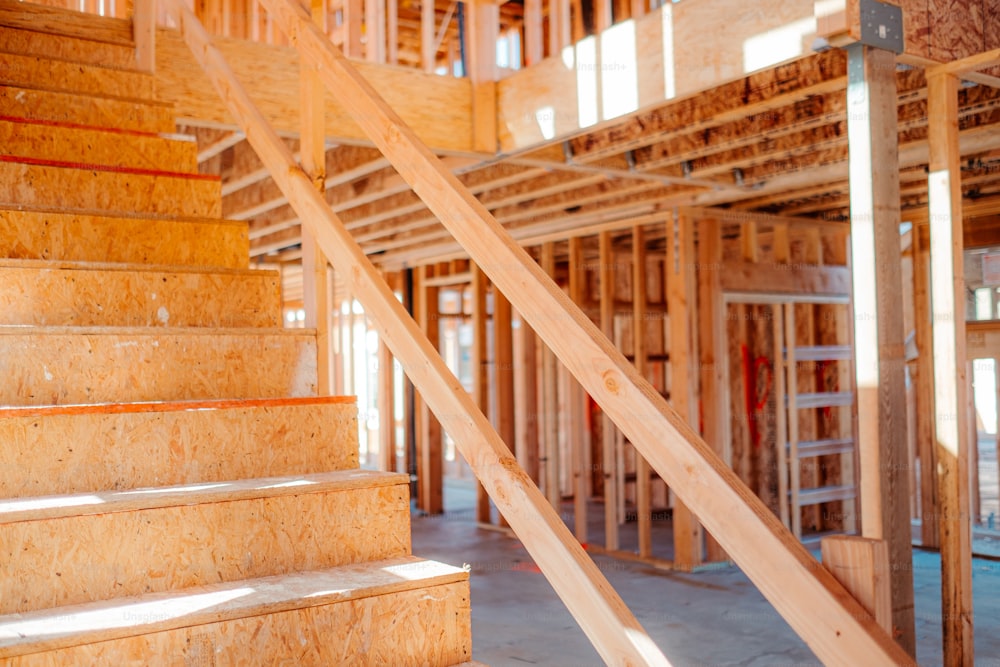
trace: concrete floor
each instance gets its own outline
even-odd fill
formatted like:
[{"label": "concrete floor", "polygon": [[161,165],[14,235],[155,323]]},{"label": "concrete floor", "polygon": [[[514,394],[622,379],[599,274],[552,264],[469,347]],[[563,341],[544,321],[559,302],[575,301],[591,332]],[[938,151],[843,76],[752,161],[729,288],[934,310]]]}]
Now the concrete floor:
[{"label": "concrete floor", "polygon": [[[446,514],[439,517],[413,517],[413,549],[416,554],[456,565],[471,565],[473,637],[474,658],[492,666],[547,665],[562,667],[601,665],[601,660],[518,541],[501,532],[476,527],[472,510],[475,497],[470,484],[450,481],[446,486]],[[819,664],[814,656],[736,566],[695,574],[667,572],[641,564],[595,556],[596,563],[675,667],[736,665],[763,667]],[[938,554],[916,550],[914,555],[918,658],[921,665],[941,665],[939,565]],[[1000,561],[974,559],[976,666],[1000,667]]]}]

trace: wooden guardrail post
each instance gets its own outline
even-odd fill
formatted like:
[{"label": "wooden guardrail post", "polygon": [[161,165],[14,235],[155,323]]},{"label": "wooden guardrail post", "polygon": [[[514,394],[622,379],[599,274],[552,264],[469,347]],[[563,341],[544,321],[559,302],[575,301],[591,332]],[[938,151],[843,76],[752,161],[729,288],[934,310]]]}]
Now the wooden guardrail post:
[{"label": "wooden guardrail post", "polygon": [[132,19],[133,25],[133,37],[135,41],[137,68],[143,71],[151,73],[155,72],[156,4],[156,0],[135,0]]}]

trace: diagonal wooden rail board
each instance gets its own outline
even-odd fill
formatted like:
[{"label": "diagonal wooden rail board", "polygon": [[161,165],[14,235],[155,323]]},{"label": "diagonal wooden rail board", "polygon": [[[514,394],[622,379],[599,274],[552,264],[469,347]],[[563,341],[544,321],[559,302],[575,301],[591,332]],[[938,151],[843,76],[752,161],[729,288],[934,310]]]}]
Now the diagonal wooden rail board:
[{"label": "diagonal wooden rail board", "polygon": [[[409,184],[652,465],[685,502],[821,660],[830,665],[913,664],[913,660],[880,629],[855,599],[819,564],[689,426],[668,405],[471,194],[438,160],[313,24],[304,9],[290,0],[264,0],[264,5],[304,58],[313,61],[329,89],[342,97],[345,107]],[[358,295],[368,298],[380,330],[441,421],[457,441],[481,481],[594,645],[609,664],[642,664],[665,661],[612,590],[458,384],[423,335],[408,318],[322,199],[315,196],[301,170],[289,166],[292,157],[274,137],[269,145],[262,118],[257,114],[247,136],[302,211],[301,217],[314,227],[324,250],[347,271]],[[246,97],[238,98],[222,73],[229,73],[202,31],[200,40],[181,22],[198,57],[214,58],[211,75],[229,104],[250,106]]]},{"label": "diagonal wooden rail board", "polygon": [[378,326],[379,332],[440,421],[454,437],[462,453],[522,542],[609,665],[665,665],[669,663],[578,543],[447,366],[434,347],[398,301],[341,222],[248,97],[194,15],[178,0],[168,0],[188,44],[247,135],[248,139],[305,224],[313,230],[319,246],[350,284],[350,289]]}]

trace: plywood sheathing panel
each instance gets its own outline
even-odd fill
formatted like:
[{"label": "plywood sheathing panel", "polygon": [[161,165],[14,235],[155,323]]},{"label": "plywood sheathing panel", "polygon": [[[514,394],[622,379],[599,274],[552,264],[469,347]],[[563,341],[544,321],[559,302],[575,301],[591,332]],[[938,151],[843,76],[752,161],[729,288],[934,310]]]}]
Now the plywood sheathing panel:
[{"label": "plywood sheathing panel", "polygon": [[159,171],[166,164],[172,172],[198,173],[197,144],[192,140],[181,140],[162,137],[75,127],[66,127],[45,123],[29,123],[0,120],[0,141],[5,155],[60,162],[84,163],[105,166]]},{"label": "plywood sheathing panel", "polygon": [[9,498],[216,481],[350,469],[358,467],[357,410],[354,402],[298,402],[291,404],[275,402],[216,408],[210,403],[198,403],[185,410],[108,412],[101,406],[73,414],[44,410],[30,415],[0,414],[0,442],[4,443],[5,466],[0,467],[0,498]]},{"label": "plywood sheathing panel", "polygon": [[69,664],[101,665],[153,664],[166,658],[187,665],[210,664],[231,664],[243,667],[266,667],[277,664],[292,664],[306,666],[343,665],[445,666],[459,663],[471,656],[471,619],[468,582],[456,582],[323,605],[223,621],[209,625],[200,625],[14,658],[9,663],[10,667],[59,667]]},{"label": "plywood sheathing panel", "polygon": [[168,133],[176,129],[172,110],[167,104],[92,95],[84,97],[65,92],[57,92],[12,86],[0,85],[0,115],[10,117],[78,124],[127,130]]},{"label": "plywood sheathing panel", "polygon": [[249,241],[246,223],[207,219],[172,220],[82,213],[78,214],[44,211],[0,210],[0,258],[161,264],[226,268],[246,268],[248,264]]},{"label": "plywood sheathing panel", "polygon": [[[48,504],[50,509],[15,513],[20,501],[5,503],[14,522],[0,524],[0,549],[5,565],[5,575],[0,582],[0,612],[12,613],[297,571],[316,569],[410,554],[408,486],[405,477],[362,471],[344,471],[304,477],[276,478],[182,488],[165,499],[152,492],[49,497],[37,503]],[[66,502],[68,508],[53,507],[56,501]],[[38,520],[23,520],[24,516],[39,516]],[[54,511],[67,516],[50,517]]]},{"label": "plywood sheathing panel", "polygon": [[62,35],[55,35],[31,30],[15,29],[0,25],[0,44],[5,52],[64,59],[92,65],[125,69],[135,69],[135,49],[122,45],[115,45]]},{"label": "plywood sheathing panel", "polygon": [[315,337],[307,330],[295,333],[282,331],[214,330],[211,334],[189,329],[96,329],[52,328],[30,331],[20,328],[0,328],[0,366],[5,380],[0,391],[0,405],[33,405],[216,398],[251,398],[314,395],[316,372]]},{"label": "plywood sheathing panel", "polygon": [[153,78],[150,74],[82,64],[68,60],[58,60],[53,58],[0,52],[0,83],[12,85],[88,94],[95,93],[100,95],[144,99],[152,99],[155,93]]},{"label": "plywood sheathing panel", "polygon": [[[371,84],[430,147],[441,150],[472,151],[471,88],[468,79],[441,76],[369,63],[353,63]],[[299,132],[299,60],[293,49],[227,38],[217,37],[213,41],[270,123],[278,132],[295,133]],[[158,99],[174,103],[177,117],[236,127],[219,96],[176,31],[160,30],[157,34],[156,80]],[[326,137],[368,142],[368,138],[352,120],[333,95],[327,93],[325,111]]]},{"label": "plywood sheathing panel", "polygon": [[32,207],[41,206],[81,209],[99,209],[109,212],[156,214],[171,214],[196,217],[217,217],[221,215],[219,180],[189,176],[130,173],[58,166],[50,166],[13,162],[0,162],[0,202]]},{"label": "plywood sheathing panel", "polygon": [[76,326],[241,327],[281,327],[281,309],[279,276],[277,271],[215,270],[172,270],[168,267],[145,267],[133,265],[85,264],[0,260],[0,325]]}]

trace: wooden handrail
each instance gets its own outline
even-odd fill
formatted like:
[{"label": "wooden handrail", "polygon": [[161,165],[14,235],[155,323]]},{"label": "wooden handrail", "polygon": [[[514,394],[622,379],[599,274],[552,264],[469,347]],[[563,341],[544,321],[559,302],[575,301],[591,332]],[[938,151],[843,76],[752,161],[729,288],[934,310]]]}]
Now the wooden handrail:
[{"label": "wooden handrail", "polygon": [[[311,21],[307,12],[294,0],[261,0],[303,58],[317,67],[325,84],[414,190],[636,447],[710,531],[805,642],[828,665],[897,665],[914,663],[830,573],[822,567],[739,478],[677,414],[569,298],[513,240],[479,201],[449,172]],[[347,273],[354,288],[407,373],[453,438],[494,501],[606,662],[610,664],[662,664],[666,662],[489,425],[411,319],[404,312],[327,204],[308,185],[308,180],[244,94],[239,95],[231,73],[192,14],[173,0],[186,39],[244,128],[248,137],[305,224],[313,228],[324,251]]]},{"label": "wooden handrail", "polygon": [[180,0],[166,0],[178,20],[183,37],[228,106],[263,163],[324,252],[343,275],[404,370],[449,433],[499,509],[606,662],[613,665],[670,665],[522,468],[492,426],[394,295],[356,242],[245,92],[197,19]]},{"label": "wooden handrail", "polygon": [[261,0],[303,58],[317,66],[328,89],[338,96],[350,114],[443,224],[611,418],[654,469],[673,488],[808,645],[827,664],[909,664],[915,661],[872,621],[857,601],[823,568],[737,476],[686,423],[504,229],[456,177],[450,173],[325,36],[311,25],[305,12],[293,0]]}]

